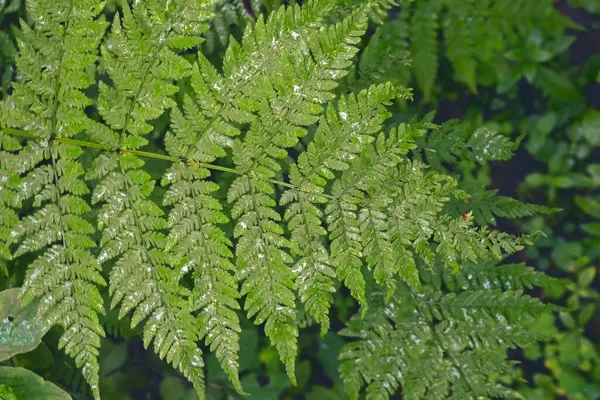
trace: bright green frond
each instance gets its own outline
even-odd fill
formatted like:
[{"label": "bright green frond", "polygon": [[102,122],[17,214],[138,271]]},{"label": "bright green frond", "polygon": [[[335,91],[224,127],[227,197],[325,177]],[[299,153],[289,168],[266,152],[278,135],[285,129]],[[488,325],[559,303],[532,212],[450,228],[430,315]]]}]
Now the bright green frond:
[{"label": "bright green frond", "polygon": [[498,195],[496,190],[487,190],[480,188],[475,188],[471,191],[469,186],[467,190],[470,194],[469,198],[465,201],[457,199],[450,202],[449,207],[453,214],[457,216],[466,212],[472,211],[474,219],[477,224],[484,225],[488,224],[493,225],[497,224],[496,217],[514,219],[528,217],[540,214],[549,214],[560,211],[560,209],[522,202],[513,198]]},{"label": "bright green frond", "polygon": [[98,225],[102,233],[100,245],[101,250],[98,261],[104,263],[110,260],[115,261],[109,276],[109,291],[111,298],[111,308],[120,305],[119,319],[132,312],[131,323],[133,327],[144,321],[144,344],[146,348],[154,340],[154,351],[182,372],[192,383],[200,396],[204,396],[204,378],[202,354],[196,343],[198,339],[196,325],[188,303],[189,291],[179,285],[180,273],[169,264],[173,261],[165,249],[167,239],[161,231],[167,227],[162,210],[148,198],[155,187],[149,175],[141,169],[143,161],[132,155],[111,155],[99,156],[94,163],[94,172],[91,177],[100,180],[93,193],[93,203],[103,203],[98,216]]},{"label": "bright green frond", "polygon": [[102,59],[113,86],[101,82],[98,106],[100,113],[113,133],[97,125],[92,132],[97,141],[115,147],[130,149],[139,148],[148,142],[142,136],[150,132],[152,128],[148,121],[159,117],[165,109],[175,104],[171,96],[179,90],[171,81],[188,76],[191,72],[191,64],[175,52],[190,48],[202,42],[201,34],[208,28],[205,21],[212,16],[213,1],[209,0],[202,1],[196,0],[151,0],[135,3],[132,10],[125,2],[122,9],[122,15],[116,15],[109,36],[102,46]]},{"label": "bright green frond", "polygon": [[[281,43],[288,43],[286,51],[275,54],[260,76],[255,76],[243,93],[245,111],[256,113],[243,140],[236,141],[233,148],[233,157],[236,167],[246,174],[236,179],[229,190],[228,199],[233,204],[232,215],[237,221],[235,235],[238,239],[236,250],[238,269],[237,278],[243,281],[241,295],[246,295],[245,308],[250,317],[254,317],[256,323],[266,322],[265,332],[277,349],[290,377],[294,380],[297,328],[295,321],[295,296],[292,289],[298,272],[290,269],[292,258],[288,252],[289,244],[279,223],[281,216],[275,209],[274,189],[269,182],[281,169],[277,161],[287,155],[286,149],[295,145],[299,138],[306,134],[306,126],[316,123],[323,108],[318,104],[333,99],[331,92],[337,85],[336,80],[347,74],[351,59],[358,50],[354,46],[366,29],[366,19],[358,12],[320,32],[314,24],[304,27],[305,22],[315,19],[313,14],[318,11],[315,0],[301,9],[296,7],[284,8],[272,15],[266,25],[259,20],[253,30],[247,31],[241,48],[232,42],[224,68],[226,76],[232,68],[231,63],[244,61],[263,46],[276,47],[278,37],[287,31],[289,36]],[[327,254],[317,248],[312,262],[323,263]],[[323,324],[323,301],[321,301],[320,319]]]},{"label": "bright green frond", "polygon": [[535,338],[527,329],[541,315],[550,309],[538,301],[517,291],[486,289],[451,292],[446,288],[426,284],[422,293],[417,293],[407,287],[397,291],[390,302],[384,302],[380,295],[374,294],[371,299],[372,310],[364,317],[354,316],[341,333],[355,339],[343,348],[341,355],[340,373],[351,399],[358,399],[364,386],[367,399],[388,400],[401,386],[404,399],[459,399],[483,397],[489,398],[513,396],[513,391],[492,379],[496,373],[512,374],[511,362],[506,357],[507,350],[517,346],[529,345]]},{"label": "bright green frond", "polygon": [[457,273],[446,270],[442,272],[441,276],[435,277],[431,276],[430,279],[437,281],[441,278],[445,286],[453,291],[462,290],[480,290],[484,289],[501,290],[527,290],[535,287],[552,288],[559,290],[564,289],[565,282],[559,279],[551,277],[541,272],[537,271],[532,267],[528,267],[523,264],[503,264],[498,266],[494,263],[481,263],[479,264],[466,264],[461,266],[461,270]]},{"label": "bright green frond", "polygon": [[[427,102],[432,100],[440,56],[448,58],[457,78],[475,91],[482,63],[500,62],[480,44],[488,20],[491,33],[482,42],[489,44],[495,34],[515,42],[531,29],[532,13],[545,11],[553,2],[469,0],[457,5],[448,0],[397,1],[393,0],[307,0],[303,2],[262,1],[172,0],[118,1],[105,11],[101,0],[29,0],[27,12],[31,27],[22,21],[14,89],[0,104],[0,276],[15,256],[30,261],[24,274],[23,295],[39,304],[44,327],[59,324],[65,329],[58,343],[76,362],[96,399],[100,398],[98,352],[104,331],[98,320],[108,298],[112,309],[105,325],[111,335],[124,331],[115,321],[128,321],[130,335],[140,331],[145,345],[190,380],[200,399],[205,399],[202,345],[209,347],[230,380],[226,387],[244,395],[240,373],[241,302],[250,321],[262,326],[294,385],[299,329],[316,322],[324,335],[329,329],[334,294],[343,284],[361,308],[342,332],[353,339],[342,348],[340,376],[351,398],[386,399],[401,390],[404,399],[462,399],[512,396],[513,392],[496,381],[496,375],[514,376],[506,350],[539,339],[527,327],[550,309],[521,291],[535,287],[565,288],[562,282],[520,264],[496,265],[498,261],[530,244],[531,236],[518,237],[486,227],[498,217],[513,218],[554,211],[501,196],[469,178],[460,180],[449,172],[448,164],[468,169],[511,157],[519,142],[488,127],[453,121],[440,128],[431,122],[405,122],[405,111],[393,112],[392,105],[412,100],[408,62],[412,57],[414,74]],[[215,7],[222,12],[210,27]],[[200,47],[208,30],[212,41]],[[519,5],[529,17],[519,18]]]},{"label": "bright green frond", "polygon": [[[16,234],[15,227],[19,220],[16,210],[20,203],[18,191],[18,186],[20,182],[20,172],[17,168],[24,164],[19,158],[18,151],[25,152],[22,148],[20,141],[16,138],[0,133],[0,276],[7,276],[9,272],[5,263],[13,258],[9,246],[9,242],[13,239]],[[3,108],[5,104],[0,102],[0,112],[4,113]]]},{"label": "bright green frond", "polygon": [[419,1],[415,4],[411,27],[411,35],[412,43],[411,52],[416,80],[424,95],[425,100],[430,100],[434,86],[438,67],[438,46],[439,14],[441,10],[441,0],[431,0],[429,1]]},{"label": "bright green frond", "polygon": [[330,292],[334,291],[335,272],[332,268],[328,250],[325,246],[325,237],[327,233],[322,226],[323,215],[319,205],[327,203],[327,198],[323,196],[327,182],[335,178],[335,172],[346,170],[349,166],[348,162],[364,147],[361,143],[368,143],[374,140],[372,135],[380,130],[384,121],[390,116],[385,107],[396,97],[408,96],[408,92],[400,91],[389,84],[370,87],[356,95],[341,98],[336,106],[330,105],[325,113],[320,119],[318,128],[307,150],[301,154],[297,164],[292,165],[290,173],[290,181],[294,188],[287,191],[281,199],[281,205],[288,205],[285,217],[291,232],[292,254],[298,257],[293,271],[297,274],[296,287],[310,315],[321,324],[323,333],[329,329],[328,309],[331,303]]},{"label": "bright green frond", "polygon": [[218,185],[206,179],[211,175],[207,169],[199,167],[193,163],[210,162],[226,154],[224,148],[230,140],[215,129],[216,125],[204,118],[198,107],[189,96],[184,101],[184,114],[176,108],[172,109],[173,133],[168,134],[165,140],[170,154],[181,159],[187,160],[187,164],[174,164],[163,177],[163,184],[169,186],[164,198],[164,204],[172,207],[168,220],[170,230],[167,240],[167,249],[175,255],[175,265],[179,266],[182,276],[192,270],[194,285],[190,300],[193,311],[200,310],[198,318],[199,338],[205,338],[206,342],[215,353],[225,371],[238,392],[244,393],[238,376],[239,364],[238,360],[240,323],[237,315],[239,294],[237,282],[234,277],[235,268],[232,262],[231,241],[219,226],[228,222],[220,203],[212,194],[218,190]]},{"label": "bright green frond", "polygon": [[[84,199],[89,190],[83,179],[84,170],[79,160],[82,151],[80,147],[56,143],[54,139],[74,137],[84,129],[88,119],[83,109],[93,102],[82,92],[95,82],[91,67],[97,60],[96,51],[107,24],[97,17],[103,6],[101,2],[92,0],[76,1],[63,0],[59,1],[32,1],[28,3],[32,26],[22,25],[23,30],[19,43],[20,53],[16,63],[21,79],[13,85],[14,91],[2,107],[5,127],[20,129],[34,136],[40,143],[30,142],[17,154],[6,155],[0,167],[3,183],[7,184],[1,196],[3,228],[13,226],[8,240],[19,244],[14,257],[35,251],[40,254],[28,267],[22,290],[27,299],[41,298],[40,316],[47,326],[59,324],[65,329],[58,343],[82,370],[83,377],[91,386],[94,397],[99,398],[99,367],[97,359],[103,330],[98,319],[98,314],[104,314],[104,306],[97,285],[105,285],[100,266],[89,251],[96,245],[91,237],[96,230],[84,217],[91,209]],[[32,199],[35,210],[16,223],[14,212],[4,207],[20,207],[21,202]],[[17,151],[19,143],[1,135],[2,151]],[[8,248],[0,247],[4,257]]]},{"label": "bright green frond", "polygon": [[456,120],[449,120],[438,130],[433,132],[423,143],[428,162],[434,169],[443,170],[442,162],[454,163],[458,160],[468,160],[483,164],[489,161],[501,161],[510,159],[518,146],[521,138],[513,141],[507,136],[487,127],[474,128],[471,124],[460,122]]},{"label": "bright green frond", "polygon": [[[120,318],[132,311],[132,327],[144,321],[144,343],[146,347],[154,340],[154,352],[178,369],[191,381],[199,396],[204,396],[204,378],[202,354],[197,344],[198,332],[189,304],[190,292],[179,285],[180,272],[173,264],[182,261],[181,253],[173,254],[166,251],[178,243],[178,239],[164,236],[163,230],[168,227],[163,210],[150,199],[155,183],[143,169],[144,162],[132,154],[110,154],[97,157],[90,177],[99,180],[92,196],[94,203],[103,203],[98,219],[98,225],[102,232],[100,262],[115,260],[110,275],[109,290],[113,307],[120,305]],[[202,40],[201,35],[208,27],[205,22],[212,14],[213,1],[179,0],[154,0],[146,2],[136,2],[131,10],[127,4],[123,4],[122,15],[115,16],[110,35],[102,46],[103,61],[113,86],[101,83],[97,108],[108,126],[97,124],[92,126],[92,136],[103,144],[122,149],[138,149],[148,142],[143,136],[152,130],[151,120],[158,118],[165,110],[177,106],[172,97],[179,89],[172,82],[190,75],[193,66],[176,52],[198,45]],[[179,130],[184,131],[180,143],[173,139],[168,145],[179,158],[194,132],[185,118],[179,114]],[[182,173],[192,180],[196,178],[194,170]],[[171,198],[177,199],[177,186],[171,193]],[[174,109],[174,118],[177,122],[178,111]]]},{"label": "bright green frond", "polygon": [[[367,306],[364,292],[365,282],[361,271],[363,254],[369,268],[373,268],[378,283],[384,283],[386,274],[395,274],[388,270],[400,268],[393,259],[391,240],[386,227],[388,219],[386,213],[382,212],[391,201],[384,188],[396,174],[399,164],[404,162],[404,156],[415,147],[415,138],[423,135],[426,131],[417,126],[402,124],[398,128],[392,129],[387,136],[381,132],[374,144],[368,144],[372,139],[364,143],[358,142],[362,148],[357,158],[353,160],[349,167],[333,185],[332,192],[334,198],[328,204],[326,209],[328,228],[330,234],[333,263],[338,275],[363,307]],[[387,284],[394,285],[388,279]]]}]

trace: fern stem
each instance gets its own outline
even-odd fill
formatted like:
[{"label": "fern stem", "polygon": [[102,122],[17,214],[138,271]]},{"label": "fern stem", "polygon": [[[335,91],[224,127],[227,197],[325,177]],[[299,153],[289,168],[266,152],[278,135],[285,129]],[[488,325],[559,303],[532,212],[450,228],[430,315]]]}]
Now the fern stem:
[{"label": "fern stem", "polygon": [[[212,164],[193,161],[167,155],[145,151],[130,149],[116,149],[107,145],[86,141],[68,138],[56,137],[52,141],[61,143],[74,145],[82,147],[93,148],[110,152],[117,152],[123,154],[130,154],[142,157],[157,159],[177,163],[182,163],[187,165],[199,167],[230,173],[241,176],[248,176],[248,174],[236,169]],[[39,140],[37,136],[27,132],[10,128],[0,128],[0,131],[9,135],[22,137],[28,139]],[[253,178],[267,181],[274,184],[307,193],[313,194],[310,192],[299,188],[292,184],[274,179],[266,179],[255,176],[251,176]],[[321,196],[331,199],[336,198],[334,196],[324,193]]]}]

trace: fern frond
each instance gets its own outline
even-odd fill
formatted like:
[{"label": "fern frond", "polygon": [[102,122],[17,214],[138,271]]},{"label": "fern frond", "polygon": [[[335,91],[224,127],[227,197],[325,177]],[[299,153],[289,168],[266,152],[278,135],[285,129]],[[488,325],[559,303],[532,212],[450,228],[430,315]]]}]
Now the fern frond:
[{"label": "fern frond", "polygon": [[[33,27],[22,24],[22,34],[19,45],[20,53],[16,63],[22,80],[13,84],[14,92],[3,107],[6,126],[31,132],[40,143],[30,142],[15,156],[4,159],[2,169],[8,170],[7,179],[19,184],[11,191],[5,191],[3,204],[18,207],[21,201],[32,199],[36,210],[21,220],[10,234],[10,241],[20,242],[14,256],[41,251],[40,255],[29,265],[22,291],[27,299],[43,298],[40,315],[46,325],[60,324],[65,330],[59,341],[59,347],[72,357],[92,389],[95,398],[99,398],[99,367],[97,359],[100,339],[105,335],[97,316],[105,311],[97,285],[106,285],[100,273],[101,268],[89,251],[96,246],[91,237],[95,229],[84,217],[91,209],[83,197],[89,191],[82,178],[84,169],[79,161],[82,151],[79,147],[55,143],[56,138],[71,138],[82,131],[88,118],[83,109],[92,102],[82,91],[95,81],[88,68],[97,60],[96,51],[107,24],[96,19],[102,8],[102,3],[94,0],[75,1],[63,0],[57,2],[31,1],[28,5]],[[3,136],[2,140],[4,149],[17,150],[16,144]],[[14,221],[10,211],[5,211],[7,225]]]},{"label": "fern frond", "polygon": [[[412,253],[416,253],[426,265],[432,266],[437,255],[446,267],[456,272],[460,261],[476,262],[493,258],[500,259],[504,253],[510,254],[523,248],[523,244],[530,242],[528,235],[518,238],[496,231],[488,231],[474,226],[471,215],[464,215],[454,218],[444,214],[445,204],[454,196],[463,196],[457,188],[457,182],[449,176],[435,172],[424,173],[424,165],[415,161],[401,166],[399,170],[392,169],[388,175],[382,173],[379,180],[375,180],[365,191],[368,195],[365,206],[360,210],[361,229],[363,233],[364,252],[367,259],[367,265],[374,270],[374,276],[378,284],[385,283],[392,292],[394,288],[394,278],[398,273],[406,283],[413,287],[418,287],[419,283],[415,260]],[[409,137],[421,136],[424,131],[413,128],[416,133],[411,133]],[[356,176],[357,181],[367,174],[364,171]],[[430,248],[430,243],[436,244],[434,249]],[[411,147],[407,147],[402,152],[407,152]]]},{"label": "fern frond", "polygon": [[[144,344],[146,348],[154,340],[154,351],[182,372],[192,384],[200,397],[204,397],[204,378],[202,353],[197,344],[198,332],[188,299],[190,292],[179,285],[180,271],[173,268],[173,262],[182,260],[179,253],[175,259],[167,251],[167,239],[161,231],[169,226],[163,216],[163,210],[150,199],[155,183],[143,169],[144,162],[134,154],[113,154],[99,156],[94,163],[90,178],[99,180],[93,194],[93,203],[103,202],[97,223],[102,232],[100,262],[114,259],[114,265],[110,273],[109,292],[112,298],[111,307],[120,306],[120,319],[132,310],[132,327],[144,321]],[[159,117],[166,108],[176,106],[172,96],[179,89],[171,82],[192,74],[191,65],[175,51],[198,45],[203,39],[199,36],[209,27],[205,22],[212,14],[213,1],[168,1],[136,2],[132,10],[124,3],[121,16],[115,16],[110,35],[102,47],[103,62],[114,86],[101,83],[97,107],[108,126],[96,124],[91,127],[92,136],[101,143],[118,149],[137,149],[148,143],[144,137],[152,128],[148,121]]]},{"label": "fern frond", "polygon": [[113,133],[96,125],[91,132],[98,141],[116,148],[135,149],[148,143],[142,136],[153,128],[147,121],[157,118],[168,108],[175,104],[171,97],[177,91],[177,87],[170,82],[188,76],[191,72],[191,66],[186,60],[175,53],[176,50],[191,48],[202,41],[200,34],[206,30],[208,26],[203,22],[211,16],[212,1],[195,1],[189,0],[169,1],[151,0],[143,4],[137,3],[132,11],[126,3],[122,8],[123,16],[116,15],[111,28],[111,34],[102,46],[102,60],[114,86],[110,86],[100,81],[99,88],[98,109]]},{"label": "fern frond", "polygon": [[449,209],[453,215],[457,216],[469,211],[472,211],[475,221],[480,225],[497,225],[496,217],[513,219],[529,217],[539,214],[550,214],[561,210],[555,208],[522,202],[509,197],[497,195],[498,190],[487,190],[479,188],[472,189],[470,184],[466,189],[470,195],[466,202],[458,199],[454,200],[449,203]]},{"label": "fern frond", "polygon": [[445,269],[439,277],[431,277],[425,276],[424,280],[430,281],[435,280],[439,286],[442,282],[449,291],[477,290],[524,290],[531,289],[535,287],[559,289],[558,290],[564,289],[565,282],[559,279],[551,277],[545,274],[523,264],[503,264],[498,266],[494,263],[482,263],[478,264],[468,264],[462,265],[461,270],[457,273],[452,273]]},{"label": "fern frond", "polygon": [[[393,100],[410,100],[412,91],[386,82],[335,100],[339,81],[348,75],[369,19],[384,19],[393,0],[354,1],[309,0],[302,5],[285,6],[247,26],[241,42],[231,39],[220,71],[201,53],[195,63],[179,53],[200,45],[214,2],[210,0],[157,0],[122,2],[101,49],[101,79],[96,103],[82,92],[92,85],[97,48],[106,27],[93,0],[59,0],[59,8],[45,0],[33,4],[34,28],[25,27],[15,95],[0,105],[0,239],[19,243],[15,256],[28,252],[41,253],[29,267],[24,286],[30,296],[41,297],[46,322],[62,321],[66,329],[60,344],[74,357],[98,398],[97,348],[103,331],[97,320],[104,301],[95,286],[102,285],[101,264],[108,270],[111,308],[118,308],[118,319],[131,316],[131,327],[141,326],[143,342],[191,381],[200,398],[204,398],[204,372],[199,340],[211,348],[238,393],[244,394],[239,377],[240,322],[237,313],[241,296],[248,318],[261,325],[294,383],[298,328],[318,321],[324,334],[329,328],[329,312],[338,277],[350,290],[366,319],[353,318],[348,332],[363,339],[349,345],[342,373],[351,395],[358,396],[365,381],[368,398],[385,398],[402,385],[408,398],[462,398],[509,393],[487,381],[493,371],[508,371],[505,349],[531,340],[522,327],[546,308],[515,290],[549,283],[533,271],[517,267],[473,270],[473,263],[496,259],[520,249],[530,239],[474,226],[472,213],[448,214],[455,201],[467,201],[468,195],[443,169],[442,162],[459,158],[478,162],[509,157],[516,144],[498,133],[458,124],[444,128],[453,146],[435,162],[435,152],[447,149],[433,137],[421,139],[435,125],[428,123],[400,124],[384,129]],[[411,46],[421,61],[432,61],[417,76],[430,94],[437,67],[436,37],[444,0],[437,0],[403,8],[401,40],[410,32],[424,32]],[[95,227],[86,219],[88,186],[83,181],[82,148],[91,148],[95,159],[88,171],[97,219]],[[144,149],[156,124],[169,123],[164,140],[166,154]],[[161,178],[165,190],[154,190],[156,180],[144,158],[171,163]],[[420,143],[439,170],[433,171],[413,156]],[[377,53],[386,47],[385,28],[380,28],[370,51]],[[365,290],[368,283],[378,287],[385,286],[385,296],[370,301]],[[211,171],[236,175],[232,183],[220,188]],[[19,220],[17,209],[25,199],[35,211]],[[363,63],[360,71],[379,82],[378,72]],[[99,257],[92,255],[96,227],[100,230]],[[507,214],[530,212],[513,204],[505,204]],[[225,210],[220,195],[226,191],[231,210]],[[0,247],[0,257],[11,258],[10,248]],[[9,140],[7,134],[23,135],[28,141]],[[232,222],[233,235],[223,226]]]},{"label": "fern frond", "polygon": [[[20,182],[20,173],[23,171],[16,169],[24,164],[18,160],[18,152],[23,153],[21,142],[16,138],[0,133],[0,275],[8,276],[7,261],[12,260],[12,254],[8,244],[18,234],[14,230],[19,220],[17,213],[15,209],[19,207],[20,203],[17,189]],[[0,110],[3,114],[8,112],[3,110],[6,105],[5,103],[0,103]]]},{"label": "fern frond", "polygon": [[422,1],[416,2],[413,13],[411,28],[411,32],[412,44],[411,53],[414,63],[416,80],[424,95],[426,101],[431,98],[437,72],[438,64],[438,46],[439,14],[441,10],[441,0],[432,0],[430,1]]},{"label": "fern frond", "polygon": [[444,13],[442,23],[445,39],[446,53],[453,67],[458,80],[463,81],[474,94],[477,90],[476,85],[476,47],[475,43],[477,39],[471,21],[475,19],[483,17],[479,15],[474,16],[475,10],[478,5],[475,0],[468,0],[458,3],[449,3],[448,12]]},{"label": "fern frond", "polygon": [[392,290],[394,283],[393,276],[397,273],[410,287],[419,287],[420,283],[416,261],[413,252],[427,265],[432,265],[435,257],[429,243],[439,223],[439,217],[444,205],[456,188],[456,182],[448,176],[426,171],[424,165],[416,161],[402,166],[393,177],[389,179],[390,184],[381,186],[387,190],[386,213],[388,217],[387,226],[381,228],[393,246],[392,264],[383,265],[383,269],[376,270],[375,277],[378,282],[385,282]]},{"label": "fern frond", "polygon": [[[186,164],[174,164],[164,176],[162,185],[169,185],[163,202],[172,208],[168,219],[170,230],[167,240],[167,250],[172,250],[176,265],[181,266],[181,275],[193,270],[194,286],[191,296],[192,310],[200,310],[198,325],[200,329],[199,338],[204,338],[211,347],[237,391],[244,393],[238,376],[239,364],[238,360],[240,323],[236,311],[240,308],[237,300],[240,296],[234,274],[235,268],[232,262],[232,244],[219,225],[228,222],[219,201],[212,196],[219,186],[206,180],[211,175],[207,169],[195,166],[193,162],[202,163],[213,162],[217,157],[225,155],[224,147],[231,140],[209,127],[210,121],[204,118],[192,99],[187,96],[183,99],[185,115],[177,108],[172,109],[173,133],[168,133],[165,142],[170,154],[180,159],[188,160]],[[194,76],[200,73],[196,69]]]},{"label": "fern frond", "polygon": [[[333,185],[332,192],[334,198],[326,207],[327,220],[331,243],[331,251],[336,272],[350,290],[352,295],[362,306],[366,307],[366,298],[364,293],[365,281],[361,271],[363,253],[369,267],[376,269],[375,273],[380,284],[384,276],[381,263],[391,263],[391,249],[387,234],[382,232],[385,216],[377,206],[385,207],[389,203],[388,199],[379,199],[370,205],[375,208],[361,207],[361,203],[377,199],[373,192],[379,192],[385,182],[396,170],[404,155],[415,146],[415,138],[424,134],[425,130],[417,126],[402,124],[396,129],[392,129],[387,136],[382,133],[378,135],[375,145],[364,145],[361,152],[351,165]],[[386,253],[382,258],[376,253],[383,249]]]},{"label": "fern frond", "polygon": [[132,155],[112,155],[99,156],[94,163],[94,172],[89,177],[101,180],[93,192],[93,203],[103,202],[98,218],[98,226],[102,233],[100,245],[101,251],[98,260],[102,263],[114,259],[114,264],[109,276],[109,293],[111,297],[111,309],[120,304],[119,319],[133,311],[130,326],[134,327],[145,320],[143,337],[145,348],[154,340],[154,351],[182,372],[193,385],[200,397],[204,392],[204,379],[202,353],[196,344],[197,332],[187,299],[189,295],[188,290],[179,285],[180,273],[168,265],[172,261],[165,251],[166,239],[161,230],[167,227],[162,210],[148,198],[153,191],[154,183],[146,172],[141,169],[143,161]]},{"label": "fern frond", "polygon": [[520,142],[521,138],[514,140],[492,129],[485,127],[473,128],[472,124],[451,120],[443,124],[442,128],[432,133],[423,144],[428,163],[435,169],[443,170],[442,162],[454,164],[459,160],[468,160],[482,164],[491,161],[501,161],[510,159]]},{"label": "fern frond", "polygon": [[371,311],[366,317],[354,316],[341,334],[356,339],[342,348],[340,373],[351,399],[358,399],[362,387],[366,385],[366,399],[386,400],[401,387],[405,399],[460,399],[482,397],[513,396],[513,391],[490,379],[497,373],[510,374],[512,363],[505,358],[507,350],[518,345],[526,345],[535,339],[527,329],[539,316],[549,311],[549,307],[518,291],[480,290],[451,293],[426,285],[422,293],[416,293],[407,287],[397,292],[388,304],[375,292],[371,300],[373,304]]},{"label": "fern frond", "polygon": [[410,43],[409,44],[410,27],[409,18],[411,14],[410,3],[405,2],[396,18],[378,27],[361,54],[357,68],[358,76],[353,78],[351,84],[352,88],[360,90],[374,84],[389,82],[399,85],[408,86],[411,77]]},{"label": "fern frond", "polygon": [[491,259],[501,259],[504,254],[511,254],[523,249],[525,244],[532,244],[532,237],[525,235],[518,237],[514,237],[504,232],[474,227],[472,215],[470,213],[465,216],[454,218],[446,215],[441,217],[439,225],[432,239],[437,242],[436,252],[442,257],[446,266],[457,271],[459,260],[473,263]]},{"label": "fern frond", "polygon": [[285,192],[281,199],[281,205],[288,205],[285,217],[291,232],[292,254],[298,257],[293,271],[297,274],[296,285],[300,298],[306,305],[307,312],[321,324],[323,334],[329,327],[328,309],[331,303],[330,292],[334,291],[335,272],[332,268],[329,254],[324,244],[324,238],[327,233],[322,226],[322,212],[318,205],[327,203],[327,198],[323,196],[327,182],[335,177],[335,172],[348,169],[350,160],[363,148],[362,142],[366,144],[374,140],[371,135],[381,130],[382,124],[389,116],[386,107],[396,97],[407,97],[410,93],[399,91],[389,84],[370,87],[356,95],[341,98],[337,106],[330,105],[325,114],[320,119],[318,128],[307,150],[300,155],[297,164],[292,165],[290,173],[290,181],[294,188]]},{"label": "fern frond", "polygon": [[[276,160],[287,155],[285,149],[294,146],[307,131],[304,127],[316,122],[322,109],[320,105],[334,96],[329,92],[337,86],[336,80],[344,76],[357,50],[354,46],[366,29],[366,20],[358,11],[339,23],[329,27],[317,34],[314,30],[303,36],[293,30],[290,34],[296,41],[294,48],[273,58],[266,74],[252,82],[251,92],[245,93],[249,104],[254,104],[257,114],[243,140],[234,143],[233,154],[234,163],[245,175],[236,179],[229,190],[228,201],[233,203],[232,216],[238,221],[234,234],[238,239],[236,254],[243,295],[247,295],[245,305],[249,317],[255,317],[255,323],[266,322],[265,333],[276,347],[291,379],[294,380],[297,328],[295,324],[295,297],[292,290],[295,275],[287,266],[293,261],[287,250],[289,243],[278,223],[282,218],[275,209],[274,189],[266,180],[272,179],[281,168]],[[258,22],[253,32],[245,35],[242,54],[249,54],[245,48],[254,49],[255,44],[272,45],[262,37],[269,37],[285,15],[299,16],[299,22],[305,19],[299,8],[282,9],[264,25]],[[308,2],[309,12],[314,5]]]}]

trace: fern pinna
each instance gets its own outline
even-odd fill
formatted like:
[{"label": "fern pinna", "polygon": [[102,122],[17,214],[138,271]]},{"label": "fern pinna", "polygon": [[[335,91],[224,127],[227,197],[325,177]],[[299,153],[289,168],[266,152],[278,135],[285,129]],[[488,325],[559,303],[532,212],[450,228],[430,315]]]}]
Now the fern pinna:
[{"label": "fern pinna", "polygon": [[[364,378],[370,398],[384,398],[402,384],[409,393],[450,391],[430,374],[455,374],[439,346],[446,346],[431,316],[446,315],[443,307],[455,308],[481,301],[500,310],[532,307],[532,313],[545,308],[516,292],[465,292],[454,297],[442,294],[422,277],[459,271],[461,264],[477,265],[519,250],[530,240],[476,226],[470,214],[451,215],[448,204],[468,198],[454,178],[408,155],[435,125],[428,123],[387,124],[390,106],[396,99],[411,100],[411,90],[389,83],[374,84],[359,92],[335,97],[338,81],[348,74],[370,19],[378,20],[394,3],[390,0],[372,0],[360,3],[310,0],[299,6],[283,7],[246,28],[241,43],[231,38],[219,70],[201,52],[192,63],[188,52],[201,43],[216,4],[209,0],[156,0],[123,2],[110,25],[101,14],[103,3],[96,0],[31,0],[28,4],[31,26],[23,22],[17,62],[18,76],[10,96],[1,103],[0,176],[1,248],[3,263],[30,251],[37,256],[28,268],[22,290],[25,299],[43,298],[40,317],[48,326],[59,324],[64,328],[60,344],[82,370],[95,398],[100,398],[97,355],[104,332],[98,320],[104,309],[101,291],[107,280],[112,307],[119,307],[119,318],[131,318],[131,326],[143,325],[143,342],[188,378],[202,398],[204,381],[201,340],[214,352],[238,393],[244,392],[238,376],[240,302],[251,320],[262,325],[294,382],[298,332],[297,299],[324,333],[330,328],[328,311],[341,281],[362,307],[346,332],[356,334],[355,328],[381,320],[380,343],[360,327],[362,361],[345,350],[342,377],[350,380],[349,393],[356,395]],[[395,341],[385,316],[395,323],[410,324],[422,346],[411,353],[432,368],[417,390],[396,373],[405,369],[402,352],[394,355],[394,377],[363,368],[382,344],[384,353],[401,349],[405,342]],[[458,399],[466,392],[489,393],[485,368],[466,385],[450,386]],[[167,114],[169,123],[162,150],[146,151],[155,122]],[[152,158],[172,162],[160,179],[160,193],[145,164]],[[213,176],[217,172],[234,175],[224,203],[216,196],[219,186]],[[447,326],[457,338],[476,322],[458,319]],[[414,311],[425,316],[401,322],[394,315]],[[462,341],[449,357],[461,357],[467,346]],[[505,346],[489,355],[503,360]],[[290,147],[301,153],[290,162]],[[234,224],[233,234],[227,234],[227,223]],[[192,286],[181,283],[191,277]]]}]

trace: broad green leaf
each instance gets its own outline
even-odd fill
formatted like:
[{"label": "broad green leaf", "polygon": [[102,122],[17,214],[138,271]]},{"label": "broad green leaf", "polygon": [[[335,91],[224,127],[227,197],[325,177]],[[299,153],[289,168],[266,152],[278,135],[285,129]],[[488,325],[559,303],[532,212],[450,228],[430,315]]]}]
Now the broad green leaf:
[{"label": "broad green leaf", "polygon": [[600,200],[591,197],[575,196],[575,202],[579,208],[587,214],[591,216],[596,218],[600,218]]},{"label": "broad green leaf", "polygon": [[600,146],[600,111],[594,109],[590,109],[586,111],[581,121],[575,128],[576,131],[580,136],[585,138],[591,145],[596,146]]},{"label": "broad green leaf", "polygon": [[600,186],[600,164],[590,164],[587,168],[587,170],[591,177],[594,185],[596,186]]},{"label": "broad green leaf", "polygon": [[599,236],[600,238],[600,223],[595,222],[597,223],[586,223],[581,225],[581,228],[587,233],[594,236]]},{"label": "broad green leaf", "polygon": [[36,319],[38,305],[38,301],[33,301],[28,304],[23,306],[19,297],[20,288],[12,288],[4,291],[0,292],[0,360],[5,360],[17,354],[29,352],[38,346],[42,338],[49,328]]},{"label": "broad green leaf", "polygon": [[11,388],[17,399],[21,400],[70,400],[71,396],[54,384],[44,379],[32,372],[26,369],[18,367],[1,366],[0,369],[0,386],[5,385]]},{"label": "broad green leaf", "polygon": [[267,385],[261,386],[257,377],[256,374],[252,374],[245,376],[242,380],[243,387],[251,394],[245,400],[274,400],[279,399],[284,390],[291,385],[285,374],[278,371],[274,371],[269,374],[269,382]]},{"label": "broad green leaf", "polygon": [[596,309],[596,305],[591,303],[582,307],[580,311],[578,316],[578,320],[579,324],[583,326],[583,325],[587,324],[594,315],[594,313]]},{"label": "broad green leaf", "polygon": [[561,71],[560,72],[547,67],[539,67],[535,83],[535,85],[540,87],[550,96],[558,101],[571,102],[578,100],[581,95],[579,89],[571,81],[565,72]]},{"label": "broad green leaf", "polygon": [[170,376],[166,376],[161,382],[159,386],[159,390],[161,395],[161,398],[165,400],[193,400],[197,399],[195,392],[191,389],[186,388],[185,382],[180,379]]},{"label": "broad green leaf", "polygon": [[558,176],[552,178],[552,183],[555,187],[560,188],[570,188],[585,187],[589,186],[591,182],[589,178],[583,174],[577,173],[571,173]]},{"label": "broad green leaf", "polygon": [[595,267],[589,267],[579,273],[578,278],[578,285],[581,287],[586,287],[590,285],[593,281],[595,277],[596,273],[596,271]]},{"label": "broad green leaf", "polygon": [[547,176],[540,173],[532,173],[526,177],[524,184],[529,187],[534,188],[540,187],[548,183],[548,178]]}]

